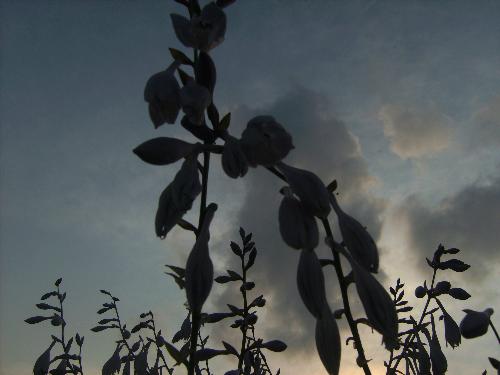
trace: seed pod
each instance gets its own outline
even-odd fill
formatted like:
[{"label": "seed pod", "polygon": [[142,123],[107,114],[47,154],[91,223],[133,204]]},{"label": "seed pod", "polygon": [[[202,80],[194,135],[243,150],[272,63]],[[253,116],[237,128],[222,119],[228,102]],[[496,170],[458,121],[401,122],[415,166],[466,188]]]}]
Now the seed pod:
[{"label": "seed pod", "polygon": [[271,116],[257,116],[249,121],[246,128],[243,132],[241,138],[241,145],[250,166],[255,167],[259,165],[267,166],[271,166],[277,163],[285,157],[293,147],[292,138],[288,132]]},{"label": "seed pod", "polygon": [[297,271],[297,283],[299,293],[304,304],[309,311],[315,318],[319,319],[322,313],[328,305],[327,302],[325,290],[324,279],[322,268],[316,253],[312,250],[303,250],[302,249]]},{"label": "seed pod", "polygon": [[493,309],[489,308],[481,312],[468,309],[463,310],[466,314],[460,324],[460,330],[463,337],[467,339],[475,338],[484,335],[488,330],[491,315],[493,314]]},{"label": "seed pod", "polygon": [[378,271],[379,261],[378,250],[375,242],[366,229],[355,219],[343,211],[340,207],[334,195],[330,193],[330,201],[338,218],[339,226],[342,236],[342,238],[349,251],[358,262],[371,272],[375,273]]},{"label": "seed pod", "polygon": [[203,223],[194,246],[188,258],[186,266],[186,293],[189,306],[193,314],[199,314],[210,292],[213,282],[213,265],[209,255],[208,243],[210,238],[209,227],[217,208],[217,204],[212,203],[206,209]]},{"label": "seed pod", "polygon": [[322,218],[326,218],[330,211],[329,193],[321,179],[312,172],[289,166],[282,162],[277,166],[285,176],[293,192],[299,197],[302,204],[306,211],[315,216]]},{"label": "seed pod", "polygon": [[174,62],[165,70],[155,74],[149,78],[146,84],[144,92],[144,99],[149,105],[149,113],[151,120],[156,128],[157,128],[165,123],[174,124],[176,120],[181,107],[180,100],[180,86],[174,75],[179,63]]},{"label": "seed pod", "polygon": [[282,238],[287,245],[295,249],[313,249],[317,247],[319,240],[319,233],[316,219],[308,212],[304,209],[300,201],[299,201],[290,194],[284,196],[279,209],[279,227]]},{"label": "seed pod", "polygon": [[196,157],[189,157],[184,162],[171,183],[165,189],[161,194],[155,220],[156,233],[159,238],[164,239],[169,231],[175,226],[177,222],[192,206],[193,202],[201,191],[201,185],[198,172],[197,161]]},{"label": "seed pod", "polygon": [[180,100],[182,109],[190,122],[197,125],[202,125],[204,118],[204,112],[211,102],[212,98],[210,91],[205,87],[198,84],[192,79],[185,85],[184,85],[180,92]]},{"label": "seed pod", "polygon": [[339,374],[340,363],[341,359],[341,345],[340,336],[337,324],[327,305],[320,318],[316,320],[316,328],[315,333],[316,345],[319,356],[325,368],[330,375],[335,375]]},{"label": "seed pod", "polygon": [[224,171],[229,177],[234,178],[243,177],[247,173],[248,169],[248,163],[245,155],[240,144],[239,140],[231,136],[229,136],[226,140],[221,158],[222,166]]},{"label": "seed pod", "polygon": [[398,347],[398,317],[392,299],[382,285],[377,281],[373,275],[351,258],[349,258],[351,264],[357,291],[371,326],[380,333],[382,334],[385,345],[388,350]]}]

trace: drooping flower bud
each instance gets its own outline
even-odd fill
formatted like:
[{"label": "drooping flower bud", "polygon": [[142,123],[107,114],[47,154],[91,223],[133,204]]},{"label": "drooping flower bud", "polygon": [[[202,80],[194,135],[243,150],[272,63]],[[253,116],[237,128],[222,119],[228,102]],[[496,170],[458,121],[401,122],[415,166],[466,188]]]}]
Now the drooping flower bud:
[{"label": "drooping flower bud", "polygon": [[184,162],[171,183],[165,189],[161,194],[155,220],[156,233],[158,237],[164,239],[168,233],[192,206],[193,202],[201,191],[201,185],[198,172],[197,161],[196,157],[189,157]]},{"label": "drooping flower bud", "polygon": [[355,219],[343,211],[340,207],[334,195],[330,193],[330,201],[334,210],[337,215],[339,226],[342,236],[343,241],[354,258],[359,263],[371,272],[375,273],[378,271],[379,261],[378,249],[375,242],[366,229]]},{"label": "drooping flower bud", "polygon": [[479,337],[485,334],[488,330],[490,322],[490,318],[493,313],[493,309],[489,308],[482,312],[466,309],[463,310],[466,314],[460,324],[460,329],[461,333],[464,338],[469,339]]},{"label": "drooping flower bud", "polygon": [[241,145],[250,166],[255,167],[258,165],[271,166],[283,159],[294,147],[292,143],[292,138],[281,124],[277,123],[273,116],[257,116],[249,121],[246,128],[243,132],[241,138]]},{"label": "drooping flower bud", "polygon": [[297,271],[297,284],[299,293],[304,304],[309,311],[315,318],[319,319],[322,313],[328,306],[325,292],[324,277],[321,265],[314,250],[303,250],[302,249]]},{"label": "drooping flower bud", "polygon": [[174,124],[176,120],[181,107],[180,100],[180,86],[174,75],[179,63],[173,62],[169,68],[150,77],[146,84],[144,95],[144,99],[149,105],[149,113],[151,120],[156,128],[157,128],[165,123]]},{"label": "drooping flower bud", "polygon": [[189,121],[194,124],[201,125],[204,119],[204,112],[211,102],[212,98],[210,91],[205,87],[198,84],[192,79],[183,86],[180,92],[180,100],[183,112],[185,113]]},{"label": "drooping flower bud", "polygon": [[445,339],[447,343],[453,348],[458,347],[461,342],[461,336],[460,329],[458,325],[452,317],[445,311],[443,311],[443,318],[445,333]]},{"label": "drooping flower bud", "polygon": [[199,314],[211,290],[213,282],[213,265],[209,253],[208,243],[210,238],[209,227],[217,208],[216,204],[212,203],[206,207],[203,223],[194,246],[187,260],[185,277],[186,281],[185,289],[188,302],[191,311],[195,314]]},{"label": "drooping flower bud", "polygon": [[394,304],[391,298],[383,286],[376,280],[374,276],[363,267],[358,264],[354,259],[348,258],[351,264],[357,291],[371,326],[383,336],[383,340],[387,349],[390,350],[397,347],[398,343],[398,319]]},{"label": "drooping flower bud", "polygon": [[304,208],[313,215],[322,218],[326,218],[331,210],[329,200],[329,193],[320,178],[313,173],[309,171],[289,166],[282,162],[278,166],[279,170],[284,174],[292,190],[299,198]]},{"label": "drooping flower bud", "polygon": [[432,371],[434,375],[442,375],[446,373],[447,369],[447,360],[441,348],[436,332],[435,327],[434,318],[431,314],[432,332],[432,337],[426,328],[423,333],[426,335],[429,345],[430,358],[432,366]]},{"label": "drooping flower bud", "polygon": [[293,196],[289,188],[283,188],[286,192],[280,205],[279,212],[279,227],[281,236],[287,245],[295,249],[313,249],[317,247],[319,240],[319,232],[316,220],[311,214],[304,209],[300,201]]},{"label": "drooping flower bud", "polygon": [[316,320],[316,326],[315,335],[317,351],[322,362],[329,375],[335,375],[339,374],[340,363],[341,359],[341,345],[340,336],[337,324],[328,306],[326,306],[324,311],[319,319]]},{"label": "drooping flower bud", "polygon": [[222,166],[224,171],[229,177],[234,178],[243,177],[247,173],[248,169],[248,163],[241,147],[239,140],[231,136],[228,136],[225,143],[221,158]]},{"label": "drooping flower bud", "polygon": [[175,14],[171,14],[174,30],[179,40],[187,47],[191,47],[199,49],[206,52],[220,44],[224,39],[226,28],[226,15],[215,3],[211,2],[203,8],[200,15],[195,17],[190,21],[185,17]]}]

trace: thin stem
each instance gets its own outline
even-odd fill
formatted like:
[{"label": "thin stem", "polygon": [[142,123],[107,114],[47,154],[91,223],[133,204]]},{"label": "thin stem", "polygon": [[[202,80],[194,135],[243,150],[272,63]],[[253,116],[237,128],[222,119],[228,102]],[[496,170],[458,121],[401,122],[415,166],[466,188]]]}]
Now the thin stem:
[{"label": "thin stem", "polygon": [[[198,234],[201,230],[206,210],[207,194],[208,182],[210,159],[210,152],[204,150],[203,155],[202,188],[200,205],[200,209],[198,229]],[[192,327],[190,339],[190,351],[188,371],[188,375],[194,375],[194,371],[196,364],[196,359],[195,357],[197,348],[198,334],[200,327],[201,320],[200,313],[196,311],[192,311]]]},{"label": "thin stem", "polygon": [[[408,350],[409,346],[415,337],[415,333],[411,333],[406,339],[402,350],[401,355],[399,355],[393,369],[397,370],[398,366],[406,351]],[[432,298],[428,293],[427,298],[427,300],[417,326],[418,327],[421,325],[424,319],[429,305],[431,300],[432,300]],[[433,271],[433,273],[432,280],[430,290],[432,290],[434,286],[437,272],[437,271],[436,267]]]},{"label": "thin stem", "polygon": [[493,324],[491,320],[490,320],[489,324],[491,327],[499,343],[500,343],[500,337],[498,332]]},{"label": "thin stem", "polygon": [[61,343],[63,347],[63,351],[66,353],[65,345],[66,347],[65,338],[65,326],[66,324],[64,318],[63,304],[62,297],[59,286],[57,286],[57,290],[59,303],[60,308],[61,320],[61,339],[62,343]]},{"label": "thin stem", "polygon": [[[358,355],[359,362],[366,375],[371,375],[371,372],[367,362],[361,340],[355,320],[353,318],[348,297],[348,286],[345,282],[345,278],[343,272],[339,254],[332,248],[332,252],[335,270],[339,281],[344,308],[344,313],[352,333],[355,345]],[[333,239],[333,234],[328,219],[321,219],[326,233],[329,238]]]},{"label": "thin stem", "polygon": [[[243,298],[244,306],[244,313],[243,320],[245,321],[248,315],[248,303],[247,299],[246,290],[244,286],[246,282],[246,277],[245,256],[244,252],[243,250],[240,257],[241,261],[242,273],[242,286],[241,290]],[[247,326],[243,324],[242,331],[242,337],[240,353],[238,364],[238,369],[241,373],[242,369],[243,361],[244,354],[246,350],[247,332]]]}]

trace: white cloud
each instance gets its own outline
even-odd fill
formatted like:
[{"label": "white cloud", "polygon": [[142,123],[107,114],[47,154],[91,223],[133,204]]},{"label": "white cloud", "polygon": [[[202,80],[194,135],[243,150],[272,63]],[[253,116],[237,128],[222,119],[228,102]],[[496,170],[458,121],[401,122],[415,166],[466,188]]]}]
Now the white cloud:
[{"label": "white cloud", "polygon": [[434,110],[419,110],[402,106],[394,105],[384,105],[379,112],[379,119],[382,121],[384,134],[389,140],[391,150],[402,159],[416,159],[433,155],[442,151],[449,147],[451,140],[451,122],[450,118]]}]

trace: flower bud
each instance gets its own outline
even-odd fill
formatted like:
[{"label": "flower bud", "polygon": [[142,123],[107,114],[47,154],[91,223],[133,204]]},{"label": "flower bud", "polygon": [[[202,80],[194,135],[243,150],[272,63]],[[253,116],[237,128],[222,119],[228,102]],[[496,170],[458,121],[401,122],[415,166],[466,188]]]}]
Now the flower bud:
[{"label": "flower bud", "polygon": [[326,218],[330,212],[329,193],[325,186],[318,176],[309,171],[289,166],[284,163],[280,163],[278,167],[285,176],[293,192],[299,197],[302,204],[306,211],[315,216],[322,218]]},{"label": "flower bud", "polygon": [[149,105],[149,113],[151,120],[156,128],[157,128],[165,123],[173,124],[176,120],[181,106],[180,101],[180,87],[174,75],[175,69],[177,68],[178,64],[174,62],[169,68],[150,77],[146,84],[144,95],[144,99]]},{"label": "flower bud", "polygon": [[189,157],[184,162],[181,168],[177,173],[173,180],[160,195],[158,207],[155,220],[156,233],[158,237],[164,239],[168,233],[191,207],[193,202],[201,191],[201,185],[198,172],[197,161],[196,157]]},{"label": "flower bud", "polygon": [[213,265],[209,255],[208,243],[210,238],[209,227],[217,208],[217,204],[211,203],[207,208],[204,216],[203,223],[194,246],[187,260],[185,277],[186,283],[185,287],[188,303],[191,311],[195,314],[199,314],[211,290],[213,282]]},{"label": "flower bud", "polygon": [[493,313],[493,309],[490,308],[480,312],[468,309],[463,310],[466,314],[460,324],[460,330],[463,337],[467,339],[475,338],[484,335],[488,331],[488,327],[490,323],[490,318]]},{"label": "flower bud", "polygon": [[418,286],[415,290],[415,296],[418,298],[424,298],[427,292],[425,287],[422,286]]},{"label": "flower bud", "polygon": [[339,374],[340,363],[341,359],[341,347],[340,336],[337,324],[332,314],[327,306],[319,319],[316,320],[316,328],[315,333],[316,345],[319,356],[325,368],[330,375],[335,375]]},{"label": "flower bud", "polygon": [[378,271],[379,261],[378,250],[375,242],[366,229],[355,219],[344,212],[340,207],[334,195],[330,193],[330,201],[337,215],[339,226],[342,236],[343,241],[354,258],[359,263],[371,272],[375,273]]},{"label": "flower bud", "polygon": [[193,17],[191,21],[185,17],[177,14],[171,14],[171,18],[176,35],[183,45],[187,47],[192,47],[206,52],[215,47],[223,41],[226,29],[226,15],[215,3],[211,2],[203,8],[200,15]]},{"label": "flower bud", "polygon": [[322,268],[316,253],[312,250],[303,250],[302,249],[297,271],[297,284],[299,293],[304,304],[311,314],[318,319],[321,317],[321,313],[328,307],[325,290],[324,279]]},{"label": "flower bud", "polygon": [[432,294],[438,296],[442,294],[448,293],[451,287],[451,283],[448,281],[439,281],[433,289]]},{"label": "flower bud", "polygon": [[241,145],[250,166],[255,167],[258,165],[271,166],[283,159],[294,147],[292,143],[292,138],[283,127],[271,116],[257,116],[249,121],[246,128],[243,132],[241,138]]},{"label": "flower bud", "polygon": [[443,311],[443,318],[445,333],[445,339],[447,344],[454,348],[459,346],[461,342],[461,336],[460,329],[458,325],[450,315],[445,311]]},{"label": "flower bud", "polygon": [[229,177],[234,178],[243,177],[247,173],[248,169],[248,163],[242,149],[239,141],[235,138],[229,135],[224,146],[221,159],[222,165],[224,171]]},{"label": "flower bud", "polygon": [[300,201],[295,198],[291,195],[284,196],[279,209],[279,227],[281,235],[287,245],[295,249],[309,249],[311,250],[317,247],[319,240],[319,233],[316,219],[304,209]]},{"label": "flower bud", "polygon": [[398,317],[392,299],[384,288],[375,278],[372,274],[362,267],[353,259],[349,258],[351,264],[355,282],[358,293],[366,314],[371,326],[380,333],[382,334],[385,345],[388,350],[397,347],[398,343]]},{"label": "flower bud", "polygon": [[210,92],[207,88],[196,83],[192,78],[186,85],[184,85],[180,92],[180,100],[183,112],[184,112],[190,122],[197,125],[202,125],[204,118],[204,112],[211,102],[212,98]]}]

